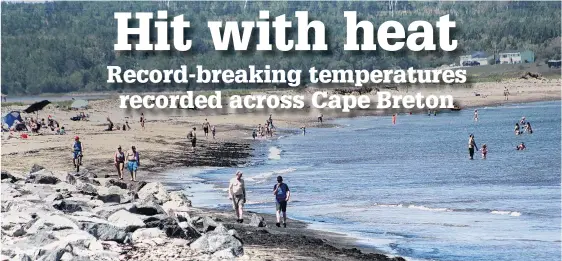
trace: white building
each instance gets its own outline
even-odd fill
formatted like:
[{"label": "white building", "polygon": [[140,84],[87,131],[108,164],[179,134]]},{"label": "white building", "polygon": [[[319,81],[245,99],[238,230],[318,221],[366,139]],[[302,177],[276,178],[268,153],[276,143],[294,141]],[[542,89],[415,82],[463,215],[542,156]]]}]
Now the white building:
[{"label": "white building", "polygon": [[499,63],[502,64],[509,64],[528,63],[533,63],[535,58],[533,52],[531,51],[504,51],[506,52],[499,53]]}]

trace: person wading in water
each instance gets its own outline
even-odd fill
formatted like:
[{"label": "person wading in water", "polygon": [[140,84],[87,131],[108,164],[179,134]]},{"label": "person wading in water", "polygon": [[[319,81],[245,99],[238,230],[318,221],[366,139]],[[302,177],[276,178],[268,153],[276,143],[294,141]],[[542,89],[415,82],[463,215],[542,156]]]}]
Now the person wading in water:
[{"label": "person wading in water", "polygon": [[474,160],[473,159],[474,154],[475,148],[477,152],[478,150],[474,137],[474,135],[472,134],[470,134],[469,137],[468,145],[470,160]]}]

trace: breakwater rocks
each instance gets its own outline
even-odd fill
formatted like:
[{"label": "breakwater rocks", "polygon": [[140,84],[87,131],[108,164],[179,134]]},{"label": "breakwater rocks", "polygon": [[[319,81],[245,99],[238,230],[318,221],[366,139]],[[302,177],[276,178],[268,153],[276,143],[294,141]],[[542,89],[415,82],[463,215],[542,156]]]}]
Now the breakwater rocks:
[{"label": "breakwater rocks", "polygon": [[67,173],[50,171],[40,166],[34,166],[28,174],[1,172],[2,199],[1,205],[2,225],[2,245],[1,260],[43,260],[47,261],[64,260],[230,260],[244,254],[243,245],[235,230],[229,229],[211,217],[190,215],[191,202],[179,191],[168,192],[161,183],[129,182],[99,176],[93,172],[84,170],[79,173]]}]

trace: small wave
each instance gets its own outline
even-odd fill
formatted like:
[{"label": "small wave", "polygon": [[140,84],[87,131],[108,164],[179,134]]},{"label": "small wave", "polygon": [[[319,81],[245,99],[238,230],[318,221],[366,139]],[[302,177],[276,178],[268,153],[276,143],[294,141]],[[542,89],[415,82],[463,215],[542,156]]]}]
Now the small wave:
[{"label": "small wave", "polygon": [[296,171],[296,168],[287,168],[285,169],[277,170],[269,172],[261,173],[251,177],[247,178],[246,177],[246,181],[254,182],[257,184],[262,183],[266,181],[275,175],[284,174],[290,173]]},{"label": "small wave", "polygon": [[496,210],[489,212],[492,214],[503,215],[507,215],[516,217],[521,216],[521,213],[520,212],[512,211],[501,211]]},{"label": "small wave", "polygon": [[452,212],[453,210],[446,208],[434,208],[426,207],[422,205],[422,206],[413,205],[409,205],[408,208],[413,209],[429,211],[446,212]]},{"label": "small wave", "polygon": [[281,150],[279,148],[275,147],[270,147],[269,149],[269,153],[268,157],[269,159],[273,159],[277,160],[281,159],[280,153],[281,155]]},{"label": "small wave", "polygon": [[374,205],[380,207],[403,207],[403,205],[401,204],[379,204],[375,203]]}]

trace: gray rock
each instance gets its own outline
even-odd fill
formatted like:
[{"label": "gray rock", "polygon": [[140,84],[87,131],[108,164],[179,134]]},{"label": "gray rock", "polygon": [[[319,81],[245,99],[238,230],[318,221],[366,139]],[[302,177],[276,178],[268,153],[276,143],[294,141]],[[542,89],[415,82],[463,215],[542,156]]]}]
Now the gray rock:
[{"label": "gray rock", "polygon": [[146,239],[159,238],[164,238],[166,237],[165,233],[161,230],[157,228],[141,228],[132,233],[132,242],[134,243],[138,243]]},{"label": "gray rock", "polygon": [[25,231],[29,234],[34,234],[42,230],[49,231],[56,231],[66,229],[78,229],[77,225],[69,219],[64,216],[60,215],[46,215],[41,217],[35,222]]},{"label": "gray rock", "polygon": [[72,245],[68,244],[63,247],[59,247],[46,253],[46,254],[39,259],[41,261],[60,261],[62,257],[65,253],[70,252],[70,254],[73,250],[73,249]]},{"label": "gray rock", "polygon": [[99,216],[106,219],[112,214],[118,211],[123,209],[128,210],[134,206],[130,203],[126,203],[128,204],[109,205],[105,205],[95,209],[94,213]]},{"label": "gray rock", "polygon": [[96,188],[92,185],[87,183],[79,182],[76,184],[76,188],[78,192],[86,195],[90,195],[94,196],[98,195],[98,192]]},{"label": "gray rock", "polygon": [[56,201],[53,205],[54,208],[62,211],[65,213],[71,213],[79,211],[86,211],[90,209],[86,201],[68,200],[65,199],[60,201]]},{"label": "gray rock", "polygon": [[20,180],[23,180],[24,178],[24,177],[19,175],[10,173],[6,171],[1,171],[1,180],[4,181],[4,180],[8,181],[12,183],[14,183]]},{"label": "gray rock", "polygon": [[37,171],[36,171],[29,175],[26,181],[27,183],[44,184],[56,184],[60,182],[59,178],[53,175],[53,173],[48,171],[44,169],[41,170]]},{"label": "gray rock", "polygon": [[128,184],[128,189],[137,193],[148,183],[144,181],[139,181],[137,182],[132,182]]},{"label": "gray rock", "polygon": [[[221,228],[221,231],[215,231],[204,234],[190,245],[191,249],[201,253],[209,254],[213,254],[220,251],[227,250],[231,251],[233,256],[237,257],[243,254],[243,245],[241,241],[228,233],[224,233]],[[219,255],[225,254],[226,253],[220,252]]]},{"label": "gray rock", "polygon": [[170,200],[170,198],[167,191],[163,185],[159,182],[150,182],[152,183],[148,183],[141,189],[137,192],[139,199],[143,200],[149,198],[150,196],[154,196],[157,199],[164,203]]},{"label": "gray rock", "polygon": [[134,195],[128,194],[130,192],[127,190],[119,188],[121,187],[116,186],[112,186],[108,188],[104,187],[100,187],[98,190],[98,199],[106,203],[126,203],[131,201],[133,196],[134,199]]},{"label": "gray rock", "polygon": [[127,183],[124,182],[119,180],[113,179],[109,179],[105,184],[106,187],[116,186],[122,189],[127,189],[128,187]]},{"label": "gray rock", "polygon": [[250,225],[250,226],[259,227],[267,227],[267,225],[265,219],[263,217],[256,215],[258,214],[254,214],[251,216]]},{"label": "gray rock", "polygon": [[70,173],[68,173],[66,177],[66,182],[70,184],[75,185],[77,182],[77,180],[75,176]]},{"label": "gray rock", "polygon": [[92,178],[87,177],[83,176],[79,176],[78,178],[77,176],[77,180],[84,183],[90,184],[96,186],[100,186],[101,184],[100,182]]},{"label": "gray rock", "polygon": [[39,171],[45,169],[44,167],[37,164],[34,164],[31,169],[30,172],[31,174]]},{"label": "gray rock", "polygon": [[119,243],[123,243],[126,238],[128,233],[126,232],[124,227],[120,227],[105,223],[80,222],[80,228],[94,236],[96,239],[104,241],[115,241]]},{"label": "gray rock", "polygon": [[168,215],[164,214],[156,214],[158,215],[146,216],[141,216],[145,218],[143,218],[143,222],[145,223],[145,227],[150,228],[159,226],[161,220],[164,219],[168,218]]},{"label": "gray rock", "polygon": [[203,220],[203,232],[207,232],[212,231],[220,224],[211,218],[212,217],[206,216]]},{"label": "gray rock", "polygon": [[18,261],[32,261],[32,258],[28,255],[21,253],[23,254],[19,254],[13,257],[11,260]]},{"label": "gray rock", "polygon": [[140,215],[134,214],[129,212],[125,210],[119,210],[113,214],[108,217],[108,221],[117,226],[124,227],[125,227],[127,232],[131,232],[136,230],[137,229],[145,226],[145,224],[143,220]]},{"label": "gray rock", "polygon": [[139,199],[140,201],[133,203],[133,206],[128,210],[132,213],[143,215],[147,215],[149,216],[151,215],[162,214],[166,213],[164,209],[150,196],[149,196],[143,200]]},{"label": "gray rock", "polygon": [[[167,218],[160,220],[157,227],[165,232],[168,237],[173,238],[179,238],[188,239],[192,240],[199,237],[200,233],[195,229],[190,226],[186,228],[182,228],[177,220],[171,217],[167,217]],[[152,228],[152,223],[151,226]]]}]

